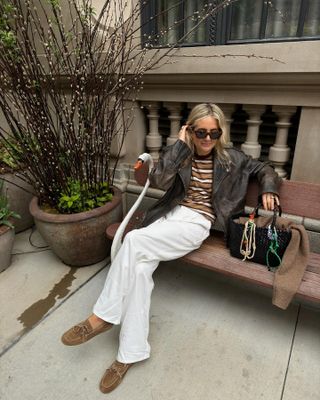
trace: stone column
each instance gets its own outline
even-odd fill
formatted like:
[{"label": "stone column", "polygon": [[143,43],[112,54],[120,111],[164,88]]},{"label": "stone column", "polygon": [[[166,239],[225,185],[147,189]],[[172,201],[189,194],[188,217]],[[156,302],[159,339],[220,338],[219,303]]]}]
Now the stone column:
[{"label": "stone column", "polygon": [[126,153],[123,161],[131,164],[135,162],[137,158],[140,154],[145,152],[145,144],[147,132],[147,125],[145,115],[143,111],[142,107],[139,102],[135,102],[131,105],[132,109],[132,117],[130,114],[130,126],[125,140],[126,148]]},{"label": "stone column", "polygon": [[260,157],[261,150],[261,146],[258,141],[259,133],[259,129],[262,122],[260,117],[263,113],[266,107],[262,105],[244,105],[244,109],[249,115],[249,119],[246,121],[248,125],[246,141],[241,145],[241,149],[245,154],[250,155],[255,159]]},{"label": "stone column", "polygon": [[225,116],[227,133],[229,140],[228,144],[227,142],[228,147],[233,147],[233,143],[230,140],[230,131],[231,123],[233,122],[232,115],[235,109],[235,105],[233,104],[224,104],[220,105],[219,103],[219,105],[224,113]]},{"label": "stone column", "polygon": [[295,150],[291,175],[290,179],[300,181],[320,184],[320,164],[319,160],[320,146],[320,107],[303,107],[301,113]]},{"label": "stone column", "polygon": [[[126,192],[131,173],[130,170],[132,170],[137,158],[140,154],[145,152],[146,122],[145,115],[138,101],[127,101],[125,104],[124,120],[117,123],[122,124],[127,124],[127,130],[124,143],[123,144],[118,162],[115,157],[119,153],[122,137],[121,130],[112,143],[112,153],[113,157],[112,162],[113,168],[116,162],[116,167],[114,178],[114,185],[120,189],[124,193]],[[126,196],[123,196],[123,204],[124,210],[127,210],[126,203]]]},{"label": "stone column", "polygon": [[168,118],[170,121],[170,135],[167,139],[167,145],[171,145],[175,143],[178,138],[178,133],[180,129],[181,113],[181,103],[169,102],[165,102],[164,104],[165,108],[169,109],[170,114]]},{"label": "stone column", "polygon": [[274,112],[278,115],[278,121],[275,123],[277,127],[276,137],[274,145],[270,147],[269,152],[269,159],[275,167],[276,172],[278,173],[281,178],[286,178],[287,174],[283,167],[288,162],[290,155],[290,149],[287,144],[288,134],[289,129],[291,125],[290,120],[292,116],[296,111],[296,107],[284,106],[273,106],[272,108]]},{"label": "stone column", "polygon": [[[112,158],[115,159],[122,159],[125,157],[126,153],[126,142],[124,139],[124,125],[122,120],[118,119],[117,118],[116,124],[117,134],[113,137],[110,149],[110,153]],[[128,107],[128,101],[125,105],[125,108]],[[112,103],[111,108],[114,107]],[[125,112],[125,115],[127,115],[127,112]]]},{"label": "stone column", "polygon": [[162,138],[159,132],[159,116],[158,112],[160,105],[158,102],[143,102],[142,104],[148,111],[147,117],[149,121],[149,132],[146,138],[146,145],[152,157],[155,161],[159,159],[159,151],[162,146]]}]

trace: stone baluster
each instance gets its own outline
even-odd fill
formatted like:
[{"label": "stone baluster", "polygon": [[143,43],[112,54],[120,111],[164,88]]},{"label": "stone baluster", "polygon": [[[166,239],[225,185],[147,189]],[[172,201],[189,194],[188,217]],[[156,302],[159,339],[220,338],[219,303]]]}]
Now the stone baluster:
[{"label": "stone baluster", "polygon": [[159,159],[159,151],[162,146],[162,138],[159,132],[159,116],[158,111],[161,105],[157,102],[143,102],[142,104],[148,111],[147,117],[149,121],[149,132],[146,138],[146,145],[149,152],[152,157],[155,161]]},{"label": "stone baluster", "polygon": [[231,123],[233,122],[232,115],[235,109],[235,105],[233,104],[223,104],[221,105],[219,104],[225,116],[226,124],[227,134],[229,138],[229,142],[227,144],[228,147],[233,147],[233,143],[230,140],[230,131]]},{"label": "stone baluster", "polygon": [[168,118],[170,121],[170,135],[167,139],[167,145],[171,145],[175,143],[178,138],[178,134],[181,126],[180,120],[181,122],[181,103],[169,102],[164,102],[164,107],[169,110],[170,114]]},{"label": "stone baluster", "polygon": [[278,173],[280,177],[285,178],[287,174],[283,167],[288,161],[290,156],[290,149],[287,144],[288,134],[289,129],[291,125],[290,120],[292,116],[296,111],[296,107],[284,106],[275,106],[271,108],[278,116],[278,121],[275,123],[277,127],[276,137],[274,145],[270,147],[269,152],[269,159],[275,167],[276,172]]},{"label": "stone baluster", "polygon": [[262,122],[261,117],[265,109],[265,106],[259,105],[244,105],[244,109],[249,115],[249,119],[246,121],[248,125],[246,141],[241,146],[241,150],[248,155],[251,155],[255,159],[260,157],[261,150],[261,146],[258,141],[259,135],[259,129]]}]

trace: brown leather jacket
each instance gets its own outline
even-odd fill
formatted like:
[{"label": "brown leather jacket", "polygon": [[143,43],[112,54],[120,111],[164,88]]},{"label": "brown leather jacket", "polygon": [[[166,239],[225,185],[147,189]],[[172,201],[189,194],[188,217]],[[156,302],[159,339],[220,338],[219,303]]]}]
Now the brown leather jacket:
[{"label": "brown leather jacket", "polygon": [[[227,229],[227,221],[229,216],[243,211],[245,204],[245,200],[249,178],[256,177],[260,185],[260,194],[270,192],[277,194],[281,180],[271,165],[253,159],[237,149],[231,148],[227,150],[230,156],[231,162],[228,168],[221,165],[217,160],[213,150],[213,180],[212,203],[217,219],[221,225],[225,233]],[[184,141],[178,140],[175,144],[167,147],[163,150],[158,163],[151,173],[149,178],[152,186],[166,191],[163,197],[156,202],[147,212],[141,226],[146,226],[153,222],[167,213],[181,201],[185,196],[189,186],[191,175],[191,151]]]}]

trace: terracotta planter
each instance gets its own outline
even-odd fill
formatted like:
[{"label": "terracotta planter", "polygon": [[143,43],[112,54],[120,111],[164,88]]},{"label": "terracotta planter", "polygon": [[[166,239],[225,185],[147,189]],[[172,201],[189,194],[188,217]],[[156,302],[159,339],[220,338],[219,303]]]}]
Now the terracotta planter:
[{"label": "terracotta planter", "polygon": [[64,214],[53,214],[47,213],[41,210],[38,205],[38,198],[34,197],[31,201],[30,206],[30,211],[34,218],[36,226],[40,233],[56,255],[66,264],[74,266],[85,266],[97,263],[102,260],[110,253],[111,243],[106,237],[105,231],[107,226],[122,219],[122,194],[118,189],[114,189],[114,195],[112,201],[101,207],[85,212],[72,214],[68,215]]},{"label": "terracotta planter", "polygon": [[0,228],[0,272],[7,268],[11,263],[11,255],[14,242],[15,233],[14,229],[12,229],[4,225],[1,225]]},{"label": "terracotta planter", "polygon": [[7,182],[9,181],[15,183],[20,186],[25,188],[31,192],[32,191],[32,187],[11,173],[0,174],[0,179],[4,177],[7,181],[5,181],[3,189],[4,193],[7,193],[8,200],[10,205],[10,209],[14,211],[20,215],[22,219],[14,219],[13,223],[15,227],[15,232],[17,233],[27,229],[31,227],[34,223],[33,217],[30,213],[29,209],[29,205],[33,195],[18,187],[14,185]]}]

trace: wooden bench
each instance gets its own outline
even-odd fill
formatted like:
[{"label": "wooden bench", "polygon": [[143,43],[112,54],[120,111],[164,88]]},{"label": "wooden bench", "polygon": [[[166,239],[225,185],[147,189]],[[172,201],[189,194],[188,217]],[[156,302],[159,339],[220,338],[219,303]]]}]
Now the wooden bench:
[{"label": "wooden bench", "polygon": [[[241,260],[230,256],[229,251],[225,243],[222,232],[214,231],[212,236],[205,240],[200,248],[184,256],[182,260],[193,265],[209,269],[225,276],[248,282],[253,285],[260,287],[272,289],[273,285],[274,272],[270,271],[264,266],[250,262],[244,262]],[[280,189],[280,194],[281,204],[284,214],[301,217],[301,223],[305,222],[306,228],[313,223],[320,224],[320,185],[291,181],[284,181]],[[294,298],[295,302],[307,303],[313,306],[320,306],[320,254],[311,251],[309,259],[308,265],[299,289]],[[251,207],[256,206],[258,195],[258,185],[252,181],[248,188],[246,204]],[[139,224],[142,214],[137,212],[131,220],[125,232],[127,232]],[[120,223],[108,226],[107,233],[107,237],[112,240]],[[142,174],[136,174],[136,179],[139,184],[144,184],[146,176]]]}]

